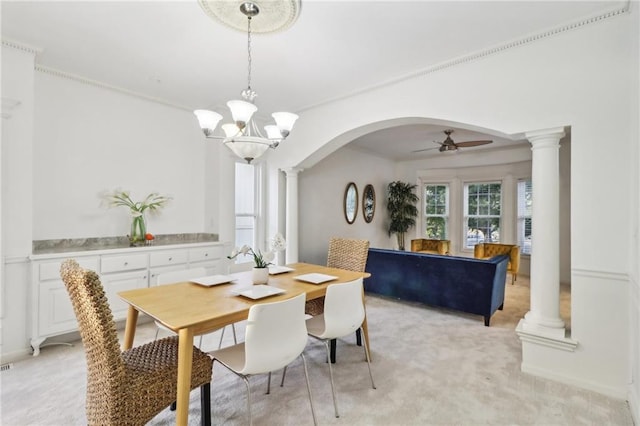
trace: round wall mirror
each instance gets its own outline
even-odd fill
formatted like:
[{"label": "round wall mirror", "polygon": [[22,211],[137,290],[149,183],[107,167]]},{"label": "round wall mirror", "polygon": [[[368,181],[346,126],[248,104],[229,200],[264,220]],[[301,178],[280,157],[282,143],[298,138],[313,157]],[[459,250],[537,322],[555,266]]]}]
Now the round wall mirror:
[{"label": "round wall mirror", "polygon": [[347,186],[344,193],[344,212],[346,221],[350,224],[354,222],[357,214],[358,206],[358,193],[357,188],[355,183],[351,182]]},{"label": "round wall mirror", "polygon": [[364,219],[366,223],[370,223],[374,217],[375,209],[375,191],[373,185],[367,184],[364,189],[363,192],[362,207]]}]

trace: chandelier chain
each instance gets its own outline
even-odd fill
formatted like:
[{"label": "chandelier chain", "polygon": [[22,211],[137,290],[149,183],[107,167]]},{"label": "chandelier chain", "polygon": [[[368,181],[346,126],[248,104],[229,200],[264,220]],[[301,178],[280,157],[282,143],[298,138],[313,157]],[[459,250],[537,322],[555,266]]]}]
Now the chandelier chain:
[{"label": "chandelier chain", "polygon": [[248,36],[248,81],[247,86],[248,84],[248,89],[251,89],[251,68],[252,64],[251,47],[251,18],[249,15],[248,20],[248,32],[247,30]]}]

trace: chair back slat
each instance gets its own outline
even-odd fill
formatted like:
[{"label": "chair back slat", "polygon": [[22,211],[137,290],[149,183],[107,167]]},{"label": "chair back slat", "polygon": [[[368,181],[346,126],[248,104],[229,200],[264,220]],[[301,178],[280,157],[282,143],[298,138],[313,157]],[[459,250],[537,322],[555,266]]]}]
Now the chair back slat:
[{"label": "chair back slat", "polygon": [[365,270],[368,254],[369,244],[369,240],[347,239],[334,237],[330,239],[328,253],[327,266],[344,269],[357,272],[364,272]]}]

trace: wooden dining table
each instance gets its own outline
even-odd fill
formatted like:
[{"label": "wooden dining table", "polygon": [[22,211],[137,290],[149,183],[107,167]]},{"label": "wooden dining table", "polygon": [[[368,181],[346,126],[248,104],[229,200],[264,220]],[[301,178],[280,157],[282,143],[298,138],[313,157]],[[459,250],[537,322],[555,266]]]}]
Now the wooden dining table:
[{"label": "wooden dining table", "polygon": [[[129,304],[123,346],[123,350],[130,349],[133,345],[139,312],[144,313],[173,331],[179,336],[176,412],[176,424],[187,426],[194,336],[207,333],[233,323],[247,319],[250,307],[256,304],[288,299],[305,292],[307,301],[324,296],[328,285],[347,282],[371,276],[366,272],[357,272],[306,263],[287,264],[293,271],[269,276],[268,285],[283,290],[284,293],[255,300],[238,294],[252,288],[252,271],[230,274],[234,281],[214,286],[206,286],[190,282],[184,282],[125,291],[118,293],[119,297]],[[319,284],[313,284],[296,279],[299,275],[314,273],[332,276],[336,278]],[[366,347],[370,349],[366,315],[363,330]]]}]

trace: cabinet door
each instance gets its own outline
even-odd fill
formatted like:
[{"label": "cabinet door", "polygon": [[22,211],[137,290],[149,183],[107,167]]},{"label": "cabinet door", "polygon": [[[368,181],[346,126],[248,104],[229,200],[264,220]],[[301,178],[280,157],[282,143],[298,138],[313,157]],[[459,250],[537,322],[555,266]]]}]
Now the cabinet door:
[{"label": "cabinet door", "polygon": [[155,267],[150,269],[149,282],[149,286],[152,287],[157,285],[157,279],[158,275],[168,272],[190,269],[189,268],[186,263],[185,264],[170,266],[159,267]]},{"label": "cabinet door", "polygon": [[148,283],[147,269],[138,271],[121,273],[105,274],[101,275],[101,280],[111,308],[115,320],[125,319],[129,305],[120,298],[117,293],[128,290],[147,287]]},{"label": "cabinet door", "polygon": [[220,271],[220,267],[221,261],[219,260],[211,260],[209,261],[193,262],[189,264],[189,268],[196,268],[201,267],[205,267],[208,275],[213,275],[221,273],[226,273],[226,271]]},{"label": "cabinet door", "polygon": [[38,314],[39,335],[44,336],[76,330],[77,328],[77,322],[71,301],[62,280],[49,280],[40,283],[39,288],[39,316]]}]

